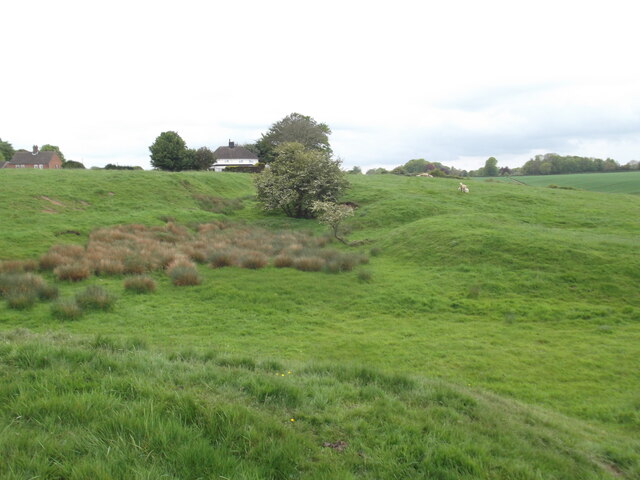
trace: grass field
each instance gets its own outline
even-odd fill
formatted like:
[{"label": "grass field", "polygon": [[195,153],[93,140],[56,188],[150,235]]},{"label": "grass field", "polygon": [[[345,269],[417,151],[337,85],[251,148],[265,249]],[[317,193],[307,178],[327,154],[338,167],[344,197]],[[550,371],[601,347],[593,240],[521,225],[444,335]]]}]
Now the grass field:
[{"label": "grass field", "polygon": [[[637,253],[640,197],[476,182],[470,195],[458,194],[454,180],[381,176],[350,176],[353,186],[346,198],[359,204],[348,238],[364,242],[362,247],[329,247],[369,255],[369,263],[343,273],[308,272],[270,266],[259,269],[198,267],[200,285],[176,288],[162,271],[151,273],[157,290],[144,296],[123,290],[123,276],[93,276],[76,284],[56,281],[50,272],[40,274],[67,299],[90,285],[101,286],[119,297],[112,310],[87,313],[75,321],[52,317],[49,301],[21,311],[0,304],[2,384],[0,455],[11,460],[0,468],[3,478],[160,478],[404,478],[635,478],[640,475],[640,374],[636,364],[640,353],[640,264]],[[136,223],[160,227],[171,221],[195,230],[199,223],[224,220],[267,229],[325,232],[316,222],[263,214],[254,203],[250,176],[234,174],[74,171],[46,172],[1,171],[0,180],[0,259],[36,259],[55,244],[86,244],[93,228]],[[183,450],[175,451],[168,446],[185,441]]]},{"label": "grass field", "polygon": [[551,185],[559,187],[570,187],[582,190],[609,193],[615,193],[640,194],[640,172],[636,171],[632,172],[595,173],[575,174],[551,175],[529,176],[520,176],[509,178],[501,178],[496,180],[522,184],[539,187],[547,187]]}]

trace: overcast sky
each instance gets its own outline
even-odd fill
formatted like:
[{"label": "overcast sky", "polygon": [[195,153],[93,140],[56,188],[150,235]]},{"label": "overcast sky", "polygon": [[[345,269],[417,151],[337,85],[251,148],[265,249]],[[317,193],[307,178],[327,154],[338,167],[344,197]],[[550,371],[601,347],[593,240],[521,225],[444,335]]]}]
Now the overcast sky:
[{"label": "overcast sky", "polygon": [[489,156],[496,156],[499,165],[520,166],[535,154],[550,152],[617,159],[621,164],[640,157],[640,70],[637,2],[631,1],[403,1],[254,1],[250,0],[216,1],[20,1],[4,2],[1,11],[0,137],[19,149],[48,143],[58,145],[67,158],[84,162],[87,167],[112,163],[150,167],[148,147],[162,131],[175,130],[192,148],[207,146],[214,149],[232,139],[239,143],[255,141],[270,125],[293,111],[308,115],[332,127],[331,145],[346,167],[394,167],[416,157],[468,169],[479,168]]}]

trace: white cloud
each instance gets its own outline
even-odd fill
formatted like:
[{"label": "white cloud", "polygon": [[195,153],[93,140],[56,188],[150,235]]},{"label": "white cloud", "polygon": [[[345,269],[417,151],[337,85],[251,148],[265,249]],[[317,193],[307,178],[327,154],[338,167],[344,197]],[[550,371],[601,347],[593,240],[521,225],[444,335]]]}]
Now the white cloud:
[{"label": "white cloud", "polygon": [[177,130],[191,147],[223,145],[230,138],[240,142],[254,140],[274,122],[295,110],[328,124],[333,128],[332,145],[348,166],[396,165],[420,157],[475,169],[490,155],[523,163],[533,151],[611,156],[622,162],[640,157],[640,65],[635,60],[635,4],[629,1],[592,2],[563,1],[513,2],[493,0],[485,2],[457,1],[436,3],[417,1],[328,1],[314,4],[290,1],[183,2],[117,1],[106,3],[25,1],[4,5],[0,43],[11,47],[3,50],[2,108],[0,112],[0,136],[18,148],[47,143],[58,144],[68,158],[83,159],[89,165],[130,162],[148,167],[148,147],[162,130]]}]

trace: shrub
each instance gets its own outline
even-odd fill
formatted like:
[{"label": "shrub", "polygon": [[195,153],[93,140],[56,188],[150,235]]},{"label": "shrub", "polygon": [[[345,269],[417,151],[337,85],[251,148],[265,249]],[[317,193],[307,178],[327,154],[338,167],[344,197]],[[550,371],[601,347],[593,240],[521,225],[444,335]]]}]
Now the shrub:
[{"label": "shrub", "polygon": [[52,315],[60,319],[67,320],[71,320],[79,318],[83,312],[80,306],[76,303],[75,299],[71,298],[61,299],[56,302],[52,304],[51,309]]},{"label": "shrub", "polygon": [[240,259],[240,263],[241,267],[246,268],[253,269],[257,269],[265,267],[268,263],[267,257],[263,254],[259,252],[250,252],[245,255]]},{"label": "shrub", "polygon": [[312,207],[313,201],[333,201],[341,195],[348,185],[345,175],[340,169],[340,161],[332,159],[329,153],[316,150],[306,149],[301,143],[281,143],[275,149],[275,159],[270,164],[270,169],[264,171],[255,177],[255,183],[258,200],[266,210],[282,210],[287,216],[299,218],[312,218],[314,214]]},{"label": "shrub", "polygon": [[75,299],[76,302],[81,308],[89,310],[110,310],[115,302],[115,297],[102,287],[98,286],[89,286],[83,291],[76,294]]},{"label": "shrub", "polygon": [[200,278],[195,265],[188,261],[182,260],[178,260],[168,267],[168,274],[174,286],[191,286],[200,284]]},{"label": "shrub", "polygon": [[304,271],[320,271],[323,267],[325,262],[322,258],[313,256],[306,256],[295,259],[294,263],[294,267],[299,270]]},{"label": "shrub", "polygon": [[156,286],[154,280],[149,277],[145,276],[136,276],[125,279],[124,284],[125,290],[131,291],[135,293],[149,293],[154,291]]},{"label": "shrub", "polygon": [[75,282],[78,281],[83,280],[89,277],[91,272],[89,268],[86,264],[80,263],[72,263],[74,264],[62,265],[56,267],[53,272],[58,280],[63,280]]}]

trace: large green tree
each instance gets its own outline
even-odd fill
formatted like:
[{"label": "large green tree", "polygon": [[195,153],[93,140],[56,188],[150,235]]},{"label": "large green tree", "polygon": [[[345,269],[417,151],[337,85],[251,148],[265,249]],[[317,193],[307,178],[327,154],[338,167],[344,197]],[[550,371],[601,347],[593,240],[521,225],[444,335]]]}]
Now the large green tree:
[{"label": "large green tree", "polygon": [[157,169],[171,171],[180,171],[185,169],[185,167],[190,168],[184,163],[188,162],[190,156],[187,152],[186,144],[182,138],[175,131],[167,131],[160,134],[149,148],[151,155],[151,165]]},{"label": "large green tree", "polygon": [[64,165],[66,161],[65,157],[58,146],[47,144],[45,144],[38,150],[43,151],[52,151],[56,153]]},{"label": "large green tree", "polygon": [[206,147],[201,147],[195,151],[194,157],[195,156],[193,168],[199,170],[208,170],[215,162],[215,158],[212,151]]},{"label": "large green tree", "polygon": [[425,172],[428,170],[429,162],[421,158],[422,159],[413,159],[408,161],[404,166],[406,173],[412,175]]},{"label": "large green tree", "polygon": [[4,160],[9,161],[10,161],[13,156],[15,152],[15,151],[12,146],[9,142],[3,141],[0,138],[0,153],[4,159]]},{"label": "large green tree", "polygon": [[313,205],[315,201],[330,202],[335,202],[349,185],[345,175],[340,168],[340,161],[331,159],[329,153],[312,149],[307,149],[300,143],[291,143],[287,142],[276,147],[274,151],[274,159],[269,168],[264,170],[261,174],[256,176],[255,182],[258,199],[266,210],[281,210],[288,216],[298,218],[313,218],[318,212],[314,212]]},{"label": "large green tree", "polygon": [[484,176],[490,177],[494,177],[498,176],[499,172],[497,166],[497,159],[493,157],[489,157],[486,161],[485,163],[484,170]]},{"label": "large green tree", "polygon": [[332,151],[328,138],[331,133],[329,126],[324,123],[319,123],[311,117],[296,113],[292,113],[279,121],[273,124],[267,132],[262,135],[255,145],[260,160],[265,163],[270,163],[275,160],[276,152],[276,148],[283,143],[294,142],[301,144],[308,150],[314,150],[332,156]]}]

